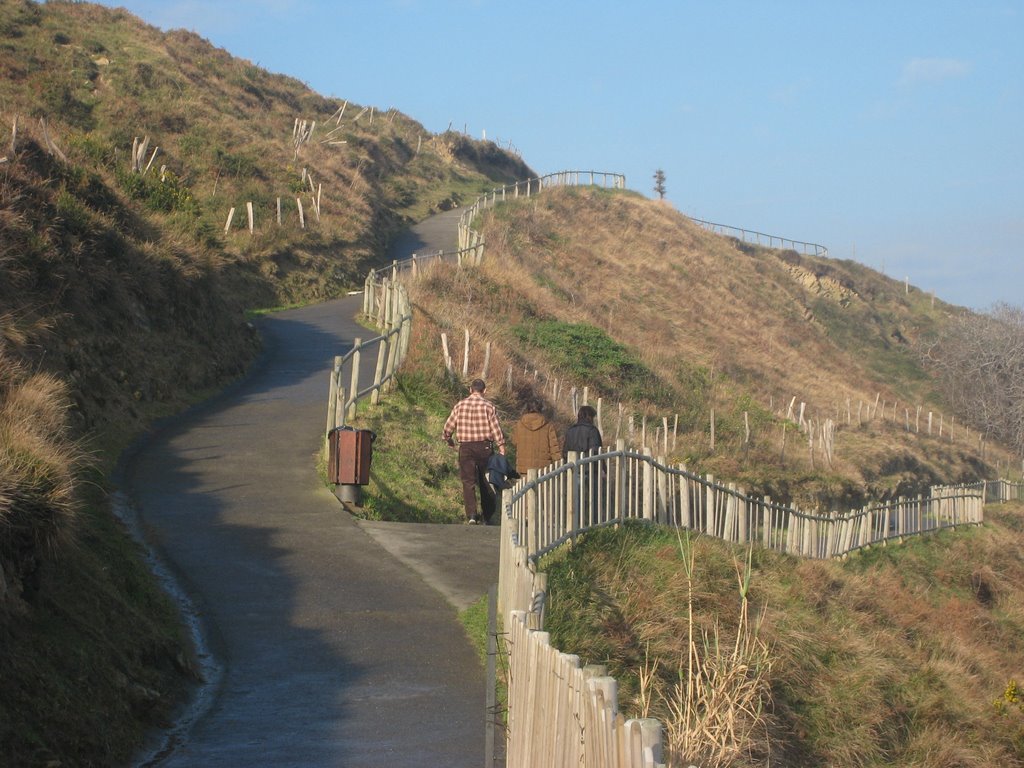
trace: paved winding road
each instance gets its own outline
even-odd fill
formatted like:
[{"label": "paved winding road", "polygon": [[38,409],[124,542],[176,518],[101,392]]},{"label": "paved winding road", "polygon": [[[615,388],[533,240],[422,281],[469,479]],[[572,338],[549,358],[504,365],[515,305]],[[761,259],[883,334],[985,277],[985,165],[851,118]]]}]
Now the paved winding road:
[{"label": "paved winding road", "polygon": [[[330,362],[367,332],[353,321],[361,296],[271,315],[260,323],[267,351],[244,382],[160,429],[127,461],[124,483],[146,537],[192,603],[212,658],[206,694],[144,764],[167,766],[479,766],[484,759],[484,671],[457,619],[456,608],[485,593],[497,574],[497,528],[359,523],[351,518],[317,476],[314,462],[322,438]],[[454,247],[456,211],[418,226],[395,245],[394,257]]]}]

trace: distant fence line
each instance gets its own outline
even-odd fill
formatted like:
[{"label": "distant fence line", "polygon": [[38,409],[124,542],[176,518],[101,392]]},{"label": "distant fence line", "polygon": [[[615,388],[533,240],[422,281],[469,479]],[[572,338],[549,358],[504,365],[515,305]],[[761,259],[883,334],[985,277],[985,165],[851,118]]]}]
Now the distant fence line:
[{"label": "distant fence line", "polygon": [[828,257],[829,253],[827,247],[816,243],[795,240],[788,238],[711,222],[697,218],[689,217],[693,222],[714,233],[730,236],[745,242],[749,242],[771,248],[791,249],[803,253],[811,253],[816,256]]},{"label": "distant fence line", "polygon": [[1024,481],[1018,482],[1013,482],[1003,479],[985,481],[985,501],[993,503],[1004,503],[1010,501],[1024,501]]}]

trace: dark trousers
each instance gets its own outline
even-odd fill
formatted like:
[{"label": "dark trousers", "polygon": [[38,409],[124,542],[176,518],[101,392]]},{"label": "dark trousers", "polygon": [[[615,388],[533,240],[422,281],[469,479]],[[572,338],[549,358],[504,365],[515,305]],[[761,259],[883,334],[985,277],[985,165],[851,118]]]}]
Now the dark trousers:
[{"label": "dark trousers", "polygon": [[477,497],[477,488],[480,494],[480,504],[484,519],[490,520],[495,508],[495,495],[486,478],[486,469],[492,450],[489,442],[468,442],[459,444],[459,468],[463,491],[464,508],[467,519],[472,519],[478,516]]}]

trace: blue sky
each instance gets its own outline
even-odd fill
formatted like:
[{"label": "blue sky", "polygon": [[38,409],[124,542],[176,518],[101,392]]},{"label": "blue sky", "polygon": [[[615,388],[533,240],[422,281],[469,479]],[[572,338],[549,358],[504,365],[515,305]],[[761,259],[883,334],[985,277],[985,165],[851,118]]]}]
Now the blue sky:
[{"label": "blue sky", "polygon": [[574,169],[622,172],[630,188],[653,196],[653,173],[663,169],[670,201],[686,215],[828,246],[832,257],[854,259],[954,303],[985,310],[995,302],[1024,303],[1024,0],[841,2],[766,2],[455,0],[123,0],[103,4],[123,7],[162,29],[183,27],[271,71],[292,75],[322,94],[384,109],[395,107],[437,133],[451,126],[514,146],[538,173]]}]

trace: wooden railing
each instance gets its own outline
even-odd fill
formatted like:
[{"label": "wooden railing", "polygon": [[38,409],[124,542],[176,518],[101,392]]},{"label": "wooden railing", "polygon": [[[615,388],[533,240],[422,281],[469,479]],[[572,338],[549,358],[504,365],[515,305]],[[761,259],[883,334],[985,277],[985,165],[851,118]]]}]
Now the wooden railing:
[{"label": "wooden railing", "polygon": [[[358,401],[370,396],[372,404],[378,403],[381,395],[393,382],[397,370],[407,354],[412,322],[411,308],[405,286],[399,282],[386,280],[373,284],[372,310],[381,334],[365,341],[356,337],[351,349],[343,355],[335,356],[330,379],[324,448],[326,453],[328,435],[333,428],[343,426],[354,417]],[[376,351],[377,360],[373,381],[366,386],[360,381],[362,356]],[[368,314],[366,298],[364,293],[364,314]]]},{"label": "wooden railing", "polygon": [[998,480],[986,481],[985,500],[991,503],[1002,503],[1010,501],[1024,501],[1024,481],[1020,482],[1013,482],[1003,479]]},{"label": "wooden railing", "polygon": [[658,768],[662,763],[662,724],[654,718],[626,719],[618,710],[617,683],[600,664],[583,666],[578,656],[562,653],[551,646],[549,633],[542,631],[546,588],[546,574],[537,572],[535,559],[529,558],[527,547],[520,544],[518,534],[507,525],[501,530],[498,603],[504,626],[509,663],[506,768],[570,768],[581,765],[599,768]]},{"label": "wooden railing", "polygon": [[[820,559],[839,557],[864,547],[935,530],[983,522],[983,508],[987,491],[985,482],[953,486],[934,486],[928,495],[873,504],[848,512],[810,512],[745,493],[734,484],[691,473],[683,465],[671,466],[647,452],[628,450],[621,439],[614,450],[602,449],[591,454],[570,455],[570,459],[530,473],[508,492],[506,514],[513,530],[533,561],[588,529],[632,519],[685,528],[738,544],[759,544],[767,548],[799,556]],[[1002,496],[1019,495],[1024,484],[1003,483],[999,486]]]},{"label": "wooden railing", "polygon": [[[547,715],[528,729],[509,733],[509,766],[556,765],[657,765],[661,759],[661,724],[655,720],[624,720],[615,707],[615,682],[600,668],[581,668],[579,658],[554,651],[543,628],[547,575],[537,570],[538,559],[586,531],[631,520],[687,528],[734,544],[755,545],[803,557],[821,559],[843,556],[862,548],[932,531],[982,523],[984,501],[1024,500],[1024,482],[993,481],[931,488],[929,495],[874,504],[845,513],[809,512],[748,495],[734,485],[689,472],[684,466],[670,466],[646,452],[627,450],[621,439],[614,450],[597,450],[590,454],[574,454],[541,470],[532,470],[507,493],[500,551],[498,609],[504,619],[512,649],[551,669],[550,676],[566,681],[555,694],[527,674],[517,675],[514,661],[509,686],[510,722],[514,712],[556,712],[567,717],[558,734],[580,752],[566,753]],[[593,721],[615,724],[600,731],[602,741],[591,745],[584,739]],[[574,762],[545,762],[543,756],[556,753]],[[604,763],[601,756],[610,754],[634,762]]]}]

